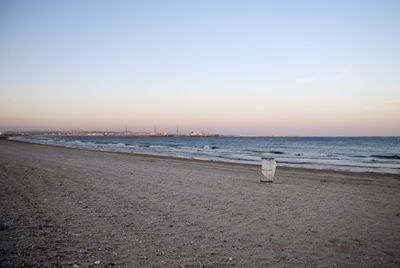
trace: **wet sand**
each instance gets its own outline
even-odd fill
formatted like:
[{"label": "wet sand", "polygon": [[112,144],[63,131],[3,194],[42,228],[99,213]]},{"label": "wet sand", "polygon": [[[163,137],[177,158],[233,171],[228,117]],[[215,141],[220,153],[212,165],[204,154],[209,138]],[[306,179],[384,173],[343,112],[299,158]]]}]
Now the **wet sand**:
[{"label": "wet sand", "polygon": [[0,267],[28,266],[103,267],[224,267],[228,266],[249,267],[400,267],[400,176],[362,173],[353,173],[277,167],[276,183],[260,183],[260,166],[178,159],[175,158],[89,151],[0,140]]}]

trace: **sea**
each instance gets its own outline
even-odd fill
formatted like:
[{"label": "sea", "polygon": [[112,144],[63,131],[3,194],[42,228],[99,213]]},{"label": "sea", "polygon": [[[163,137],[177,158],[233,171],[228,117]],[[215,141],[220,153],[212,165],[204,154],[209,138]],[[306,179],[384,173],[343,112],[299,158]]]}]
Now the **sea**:
[{"label": "sea", "polygon": [[296,167],[357,172],[366,172],[392,174],[400,174],[400,137],[147,137],[125,136],[19,136],[11,139],[34,143],[46,144],[100,151],[123,152],[177,157],[182,158],[241,163],[260,165],[262,157],[275,158],[278,166]]}]

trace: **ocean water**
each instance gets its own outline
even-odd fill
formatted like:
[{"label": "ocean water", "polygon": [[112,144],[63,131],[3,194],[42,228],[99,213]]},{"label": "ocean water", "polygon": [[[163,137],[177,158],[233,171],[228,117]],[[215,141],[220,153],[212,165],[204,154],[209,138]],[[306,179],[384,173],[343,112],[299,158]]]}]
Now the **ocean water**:
[{"label": "ocean water", "polygon": [[88,136],[80,137],[65,137],[57,136],[51,137],[24,136],[12,138],[15,140],[93,150],[149,154],[195,159],[255,164],[260,164],[261,157],[272,157],[276,159],[278,166],[298,167],[347,171],[400,174],[400,137],[278,137],[265,138],[227,137],[92,137]]}]

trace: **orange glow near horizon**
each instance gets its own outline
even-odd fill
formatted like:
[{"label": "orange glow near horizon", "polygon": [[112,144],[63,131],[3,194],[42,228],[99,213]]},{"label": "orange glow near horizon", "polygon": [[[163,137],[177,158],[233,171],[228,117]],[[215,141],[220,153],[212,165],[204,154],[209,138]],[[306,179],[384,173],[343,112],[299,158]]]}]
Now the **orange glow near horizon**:
[{"label": "orange glow near horizon", "polygon": [[265,135],[398,135],[400,128],[398,122],[399,106],[382,103],[366,103],[362,105],[342,102],[328,103],[317,102],[299,103],[288,101],[283,105],[278,102],[265,103],[260,100],[246,102],[238,100],[226,100],[221,105],[218,101],[200,102],[187,102],[182,105],[173,106],[170,101],[152,103],[136,103],[132,106],[127,106],[126,103],[114,104],[82,102],[80,103],[64,102],[62,97],[59,102],[48,100],[31,102],[27,101],[20,103],[2,102],[0,110],[1,127],[6,130],[47,130],[51,129],[60,130],[76,129],[89,130],[122,130],[126,123],[131,131],[151,131],[155,125],[159,130],[174,133],[178,124],[183,132],[193,130],[224,134]]}]

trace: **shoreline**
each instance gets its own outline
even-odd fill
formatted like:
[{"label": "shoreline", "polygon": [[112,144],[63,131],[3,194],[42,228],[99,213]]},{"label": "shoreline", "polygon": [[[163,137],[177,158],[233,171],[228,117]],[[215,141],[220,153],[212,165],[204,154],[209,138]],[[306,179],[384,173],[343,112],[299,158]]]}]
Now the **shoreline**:
[{"label": "shoreline", "polygon": [[[69,147],[60,145],[44,144],[24,141],[16,140],[12,140],[8,139],[7,141],[13,142],[30,144],[35,145],[47,146],[59,148],[64,148],[69,149],[86,151],[93,152],[112,153],[137,156],[150,157],[173,159],[187,161],[196,161],[214,163],[230,164],[235,165],[250,166],[252,167],[257,166],[261,166],[261,157],[260,159],[260,163],[245,163],[233,162],[217,161],[200,159],[179,157],[151,154],[134,153],[128,152],[123,152],[95,150],[85,149],[81,148]],[[355,175],[363,175],[368,177],[377,175],[383,177],[396,178],[400,179],[400,174],[383,173],[373,172],[344,171],[339,170],[327,169],[306,168],[300,167],[296,167],[280,166],[278,161],[277,168],[282,169],[292,170],[296,171],[297,170],[307,172],[307,171],[312,172],[316,171],[319,172],[336,174]]]}]

